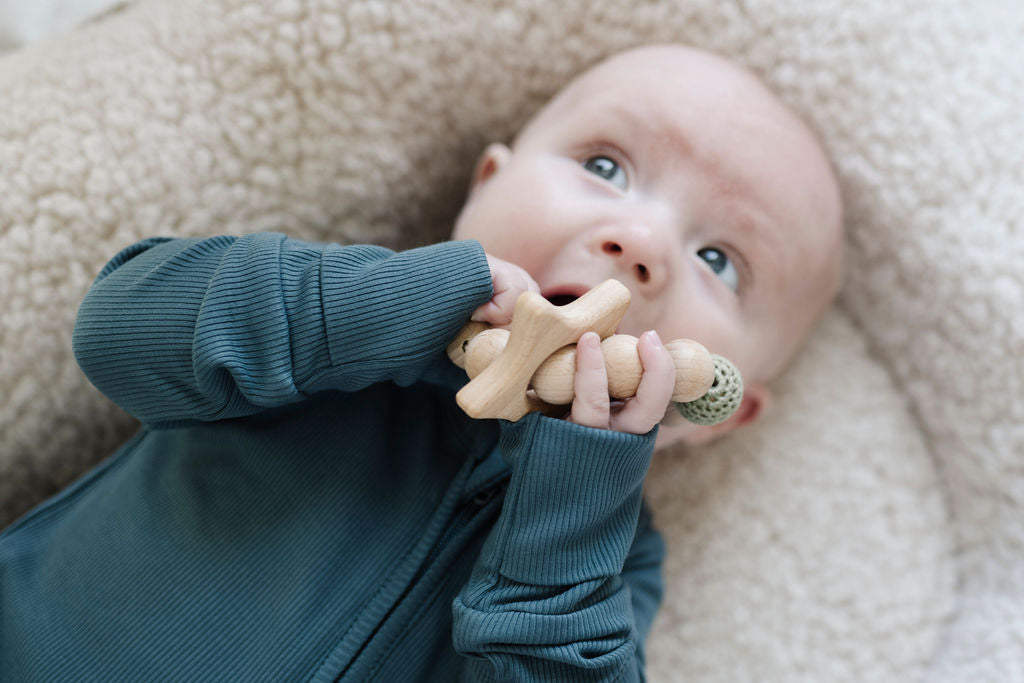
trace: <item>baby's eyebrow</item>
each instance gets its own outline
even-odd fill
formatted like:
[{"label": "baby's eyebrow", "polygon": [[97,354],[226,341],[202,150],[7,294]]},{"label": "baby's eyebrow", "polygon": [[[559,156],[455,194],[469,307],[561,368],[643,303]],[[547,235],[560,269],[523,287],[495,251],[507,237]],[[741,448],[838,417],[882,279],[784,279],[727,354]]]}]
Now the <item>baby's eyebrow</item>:
[{"label": "baby's eyebrow", "polygon": [[734,205],[730,210],[731,223],[739,233],[737,245],[738,255],[746,267],[748,276],[752,284],[758,272],[767,267],[783,266],[788,261],[786,257],[788,248],[783,236],[781,227],[771,215],[758,206],[753,210],[749,207],[738,207]]},{"label": "baby's eyebrow", "polygon": [[637,111],[635,107],[621,101],[615,101],[605,110],[605,114],[619,121],[636,137],[643,132],[661,145],[667,145],[676,149],[677,153],[684,157],[688,157],[693,154],[694,148],[689,135],[675,120],[670,118],[666,114],[655,109],[646,110],[642,113]]}]

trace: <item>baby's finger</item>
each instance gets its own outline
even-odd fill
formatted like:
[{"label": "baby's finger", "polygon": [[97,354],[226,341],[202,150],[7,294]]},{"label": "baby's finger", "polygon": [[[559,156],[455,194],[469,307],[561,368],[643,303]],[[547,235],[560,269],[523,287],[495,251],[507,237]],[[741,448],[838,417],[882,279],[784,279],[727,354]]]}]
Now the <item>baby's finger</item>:
[{"label": "baby's finger", "polygon": [[655,331],[649,331],[640,336],[637,348],[644,371],[635,396],[627,401],[622,409],[613,414],[610,420],[610,427],[615,430],[634,434],[646,434],[663,418],[673,392],[675,383],[675,368],[673,360]]},{"label": "baby's finger", "polygon": [[570,421],[585,426],[604,429],[609,428],[609,408],[608,385],[604,360],[601,350],[599,336],[593,332],[587,332],[578,341],[576,347],[576,371],[574,379],[574,396],[570,417]]},{"label": "baby's finger", "polygon": [[505,325],[511,322],[516,300],[521,293],[526,290],[521,287],[505,283],[505,287],[501,290],[496,289],[494,296],[490,301],[479,308],[474,313],[471,319],[475,321],[487,322],[493,325]]},{"label": "baby's finger", "polygon": [[475,321],[487,322],[496,326],[506,325],[511,321],[517,299],[525,291],[539,292],[539,286],[529,274],[521,267],[488,254],[488,264],[491,270],[493,286],[493,295],[491,300],[472,313],[471,319]]},{"label": "baby's finger", "polygon": [[[506,326],[511,320],[511,314],[509,306],[506,300],[511,297],[503,294],[496,297],[490,301],[476,309],[471,316],[471,320],[477,322],[484,322],[494,326]],[[514,302],[512,305],[514,309]]]}]

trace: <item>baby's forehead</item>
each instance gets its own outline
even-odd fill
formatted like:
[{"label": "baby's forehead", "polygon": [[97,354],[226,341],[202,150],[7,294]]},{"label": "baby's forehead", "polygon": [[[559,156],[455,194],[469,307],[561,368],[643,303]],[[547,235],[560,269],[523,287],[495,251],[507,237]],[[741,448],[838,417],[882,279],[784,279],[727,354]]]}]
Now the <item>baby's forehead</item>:
[{"label": "baby's forehead", "polygon": [[755,112],[759,121],[772,122],[777,130],[790,134],[802,135],[806,132],[804,123],[752,73],[720,57],[684,48],[667,47],[638,49],[611,58],[585,71],[555,94],[541,110],[519,133],[518,139],[533,131],[549,132],[560,125],[582,126],[591,121],[599,123],[609,116],[617,116],[617,120],[635,123],[642,119],[652,128],[700,131],[720,120],[742,123],[741,114]]},{"label": "baby's forehead", "polygon": [[755,74],[739,64],[708,52],[680,46],[655,46],[627,51],[611,57],[587,69],[567,84],[556,96],[572,95],[575,90],[603,92],[610,91],[662,90],[666,88],[696,86],[706,88],[710,85],[744,94],[774,97]]}]

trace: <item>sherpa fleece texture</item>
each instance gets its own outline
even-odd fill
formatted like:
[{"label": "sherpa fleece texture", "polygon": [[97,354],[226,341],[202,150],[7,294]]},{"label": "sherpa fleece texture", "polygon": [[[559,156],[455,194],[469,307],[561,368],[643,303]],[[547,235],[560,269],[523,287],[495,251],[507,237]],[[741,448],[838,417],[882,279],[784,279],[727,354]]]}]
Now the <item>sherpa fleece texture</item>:
[{"label": "sherpa fleece texture", "polygon": [[570,76],[605,55],[639,43],[681,41],[718,51],[752,67],[818,130],[837,167],[847,207],[848,275],[841,299],[777,389],[774,409],[759,425],[705,450],[660,455],[648,491],[669,546],[666,599],[649,644],[649,674],[652,681],[1024,681],[1024,293],[1024,60],[1020,59],[1024,4],[1002,0],[839,1],[483,0],[180,0],[141,0],[118,12],[0,59],[0,505],[4,523],[117,447],[134,426],[86,383],[70,355],[70,330],[78,303],[103,262],[141,237],[285,230],[299,237],[407,246],[443,238],[456,213],[476,154],[492,139],[505,139]]}]

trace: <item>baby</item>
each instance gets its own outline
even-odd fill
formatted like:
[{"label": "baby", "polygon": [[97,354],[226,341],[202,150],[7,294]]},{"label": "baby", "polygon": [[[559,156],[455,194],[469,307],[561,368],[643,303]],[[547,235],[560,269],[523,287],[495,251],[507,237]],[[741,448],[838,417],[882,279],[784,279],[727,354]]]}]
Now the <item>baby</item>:
[{"label": "baby", "polygon": [[[398,253],[378,247],[310,244],[271,234],[191,240],[148,240],[122,251],[104,268],[82,306],[73,339],[77,360],[93,382],[146,426],[122,451],[0,535],[0,680],[642,680],[643,644],[660,598],[662,543],[640,498],[654,443],[706,441],[758,418],[770,400],[768,383],[783,369],[837,290],[842,239],[840,199],[830,166],[809,130],[750,74],[718,57],[688,48],[661,45],[622,53],[579,76],[528,123],[511,146],[492,144],[483,154],[451,242]],[[517,422],[469,420],[452,400],[466,377],[446,360],[443,349],[468,318],[507,324],[517,295],[530,289],[561,303],[612,277],[628,286],[633,300],[619,331],[637,335],[644,372],[636,397],[612,407],[596,335],[585,333],[578,344],[574,400],[565,420],[532,414]],[[736,416],[715,427],[663,423],[675,373],[660,339],[692,338],[734,362],[745,377],[745,398]]]}]

